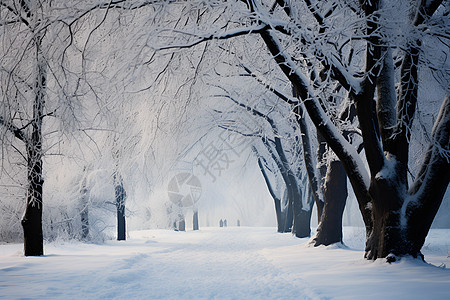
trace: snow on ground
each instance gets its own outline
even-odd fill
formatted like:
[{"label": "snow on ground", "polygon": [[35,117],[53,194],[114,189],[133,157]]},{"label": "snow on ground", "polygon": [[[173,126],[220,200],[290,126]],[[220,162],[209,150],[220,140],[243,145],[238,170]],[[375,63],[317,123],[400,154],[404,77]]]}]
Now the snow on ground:
[{"label": "snow on ground", "polygon": [[432,230],[425,244],[424,253],[430,265],[411,259],[404,259],[400,262],[389,265],[381,260],[370,262],[363,259],[364,233],[361,228],[345,228],[345,247],[334,246],[314,248],[307,245],[307,239],[297,239],[288,234],[277,234],[274,228],[230,227],[226,228],[203,228],[199,231],[177,232],[166,230],[153,230],[132,232],[127,242],[109,241],[104,244],[85,244],[77,242],[56,242],[45,245],[45,257],[23,257],[21,244],[0,245],[0,299],[7,299],[450,299],[450,270],[443,265],[450,266],[449,252],[450,230]]}]

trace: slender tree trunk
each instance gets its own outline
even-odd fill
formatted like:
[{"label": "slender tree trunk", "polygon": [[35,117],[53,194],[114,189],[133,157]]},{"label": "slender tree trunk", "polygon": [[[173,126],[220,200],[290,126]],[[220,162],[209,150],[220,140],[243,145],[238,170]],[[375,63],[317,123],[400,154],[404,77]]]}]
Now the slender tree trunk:
[{"label": "slender tree trunk", "polygon": [[281,202],[278,196],[276,195],[265,169],[261,158],[259,157],[257,162],[264,179],[267,187],[271,196],[274,201],[275,210],[276,214],[277,226],[277,231],[280,232],[284,232],[284,222],[281,209]]},{"label": "slender tree trunk", "polygon": [[277,225],[277,232],[283,233],[284,232],[285,222],[284,216],[282,210],[281,212],[281,207],[280,200],[274,198],[274,202],[276,215]]},{"label": "slender tree trunk", "polygon": [[89,238],[89,210],[86,202],[86,206],[84,206],[80,213],[81,223],[81,239],[84,240],[88,240]]},{"label": "slender tree trunk", "polygon": [[283,199],[283,203],[286,203],[284,212],[282,209],[281,214],[283,222],[282,224],[283,228],[282,232],[286,233],[287,232],[292,232],[293,218],[293,201],[287,197],[287,193],[286,192],[285,197],[287,199]]},{"label": "slender tree trunk", "polygon": [[81,192],[81,209],[80,213],[81,225],[81,239],[84,240],[88,240],[89,238],[89,217],[88,196],[88,191],[86,187],[86,179],[84,178],[82,183]]},{"label": "slender tree trunk", "polygon": [[117,213],[117,240],[126,240],[126,233],[125,212],[125,208],[126,194],[125,190],[123,186],[123,183],[120,177],[115,176],[115,182],[116,180],[115,187],[115,193]]},{"label": "slender tree trunk", "polygon": [[[325,185],[325,181],[327,169],[327,165],[324,162],[324,156],[326,152],[326,141],[323,136],[320,132],[317,132],[317,139],[318,143],[317,154],[317,159],[320,164],[320,167],[318,171],[319,173],[319,188],[323,188]],[[322,202],[316,203],[317,208],[317,212],[318,222],[320,224],[321,219],[324,207],[326,200],[324,194],[324,202]]]},{"label": "slender tree trunk", "polygon": [[[297,122],[299,126],[301,134],[301,139],[304,161],[307,175],[310,185],[311,189],[317,208],[319,221],[322,214],[323,206],[324,204],[323,197],[320,190],[320,180],[316,171],[316,164],[314,163],[313,154],[311,147],[310,134],[305,118],[305,114],[303,110],[302,105],[297,105],[295,108]],[[297,98],[297,93],[293,87],[293,96]]]},{"label": "slender tree trunk", "polygon": [[302,202],[301,192],[298,184],[298,180],[290,168],[289,163],[286,157],[282,148],[281,141],[277,136],[275,139],[275,147],[280,157],[281,164],[280,165],[281,169],[280,169],[284,182],[286,183],[287,195],[290,205],[292,205],[293,220],[292,233],[299,238],[310,237],[310,216],[308,220],[301,219],[309,215],[304,213],[304,208]]},{"label": "slender tree trunk", "polygon": [[196,231],[194,230],[199,230],[198,217],[198,210],[196,210],[198,209],[194,210],[193,217],[193,230]]},{"label": "slender tree trunk", "polygon": [[180,213],[178,217],[177,226],[178,231],[186,231],[185,223],[185,219],[183,214]]}]

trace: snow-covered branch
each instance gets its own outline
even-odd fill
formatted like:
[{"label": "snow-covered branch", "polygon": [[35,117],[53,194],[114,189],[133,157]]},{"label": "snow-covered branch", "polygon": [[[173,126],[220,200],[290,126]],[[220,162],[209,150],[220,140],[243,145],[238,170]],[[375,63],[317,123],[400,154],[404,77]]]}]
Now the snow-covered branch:
[{"label": "snow-covered branch", "polygon": [[186,31],[171,29],[164,30],[161,32],[167,31],[171,32],[195,37],[195,40],[189,42],[178,44],[173,44],[165,46],[157,47],[152,48],[155,50],[162,50],[177,49],[190,48],[197,45],[207,41],[214,40],[223,40],[254,33],[259,33],[270,28],[270,25],[264,24],[253,26],[247,27],[234,29],[226,32],[220,33],[216,33],[201,35],[194,34]]},{"label": "snow-covered branch", "polygon": [[26,137],[23,131],[12,123],[12,122],[5,121],[3,117],[0,116],[0,125],[4,127],[15,136],[15,137],[23,142],[27,142]]},{"label": "snow-covered branch", "polygon": [[281,46],[274,35],[267,31],[261,33],[262,37],[279,66],[292,83],[304,105],[311,119],[317,128],[326,139],[329,145],[342,161],[345,161],[344,165],[349,173],[348,175],[354,185],[354,188],[366,193],[369,185],[369,178],[364,166],[356,151],[345,139],[331,121],[324,111],[314,93],[309,86],[306,78],[298,69],[287,54],[283,52]]}]

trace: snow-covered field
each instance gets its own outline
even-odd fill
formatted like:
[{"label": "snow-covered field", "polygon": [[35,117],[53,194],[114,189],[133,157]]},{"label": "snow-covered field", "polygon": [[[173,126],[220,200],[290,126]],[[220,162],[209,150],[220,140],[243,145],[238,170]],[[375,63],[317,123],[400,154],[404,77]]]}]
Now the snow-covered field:
[{"label": "snow-covered field", "polygon": [[104,244],[86,244],[75,242],[62,242],[46,244],[44,257],[23,257],[21,244],[0,245],[0,298],[5,299],[450,299],[450,260],[449,256],[450,230],[436,229],[431,231],[423,251],[430,265],[409,258],[390,265],[382,261],[369,262],[363,259],[364,231],[360,228],[345,228],[345,242],[348,248],[335,246],[314,248],[307,246],[307,239],[297,239],[288,234],[277,234],[273,228],[230,227],[226,228],[203,228],[199,231],[177,232],[166,230],[154,230],[131,232],[127,242],[109,241]]}]

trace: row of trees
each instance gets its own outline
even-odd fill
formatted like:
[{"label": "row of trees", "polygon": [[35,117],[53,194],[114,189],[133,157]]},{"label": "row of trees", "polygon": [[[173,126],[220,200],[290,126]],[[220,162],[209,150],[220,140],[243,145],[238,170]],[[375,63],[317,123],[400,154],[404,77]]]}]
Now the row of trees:
[{"label": "row of trees", "polygon": [[[448,74],[442,66],[448,66],[445,54],[447,49],[445,30],[448,26],[446,5],[441,1],[402,2],[394,4],[387,4],[380,1],[369,1],[339,3],[330,1],[315,3],[308,1],[266,3],[262,1],[248,1],[243,4],[237,3],[234,12],[242,12],[240,22],[233,20],[238,27],[210,35],[195,33],[195,40],[184,45],[188,46],[212,38],[227,39],[252,33],[258,34],[280,70],[294,88],[296,100],[288,96],[282,97],[290,104],[300,120],[303,116],[301,112],[303,105],[318,132],[339,159],[351,183],[359,204],[367,232],[366,257],[372,259],[388,257],[389,261],[404,255],[421,256],[420,250],[449,183],[449,133]],[[419,101],[420,88],[427,89],[426,73],[431,73],[442,88],[435,96],[443,99],[439,113],[436,117],[422,163],[412,173],[409,164],[413,123]],[[339,123],[354,121],[358,122],[357,133],[362,136],[364,148],[364,162],[358,152],[359,145],[351,145],[353,139]],[[269,73],[253,72],[263,82],[269,82],[276,89],[276,80]],[[331,106],[347,100],[349,107],[340,112]],[[304,12],[308,12],[316,26],[307,26]],[[328,175],[339,169],[339,165],[330,164]],[[424,45],[435,48],[428,56]],[[407,26],[400,32],[395,29],[400,26]],[[337,117],[346,111],[347,118]],[[405,12],[403,16],[398,16],[399,11]],[[413,175],[408,178],[408,171]],[[429,93],[422,96],[430,97]]]},{"label": "row of trees", "polygon": [[[197,97],[208,97],[220,128],[251,138],[258,164],[274,201],[279,231],[291,230],[299,237],[309,236],[313,198],[318,208],[320,223],[314,242],[317,246],[342,241],[342,215],[345,204],[348,179],[356,196],[366,229],[366,258],[373,259],[388,257],[389,262],[403,255],[421,256],[420,250],[445,193],[450,178],[449,157],[450,110],[448,96],[448,1],[401,1],[386,3],[380,0],[366,1],[255,0],[219,2],[213,1],[122,1],[89,4],[83,0],[77,7],[53,1],[43,2],[1,1],[2,21],[2,113],[0,120],[4,133],[3,145],[20,151],[27,162],[27,207],[23,221],[26,255],[42,255],[42,203],[44,138],[42,129],[44,118],[56,118],[66,128],[80,127],[76,120],[84,119],[92,127],[114,128],[123,106],[112,104],[110,90],[116,84],[116,94],[128,95],[152,92],[152,102],[158,113],[151,116],[157,129],[170,118],[176,118],[178,132],[164,132],[163,136],[180,134]],[[125,156],[151,156],[153,139],[147,137],[156,131],[139,129],[123,131],[113,144],[116,170],[126,173],[120,166],[133,164]],[[237,114],[256,121],[250,131],[232,116]],[[102,57],[100,48],[112,41],[120,45]],[[118,98],[131,107],[141,100]],[[192,141],[174,146],[179,149],[188,149]],[[108,115],[107,122],[96,122],[100,115]],[[88,118],[95,106],[100,113]],[[423,162],[411,158],[423,155]],[[183,152],[176,149],[174,157]],[[20,140],[25,146],[16,146]],[[276,184],[284,186],[277,191]]]}]

